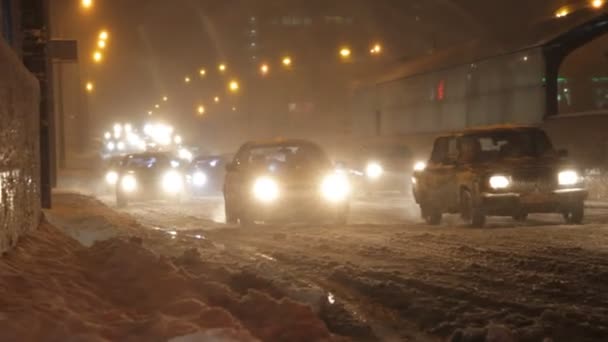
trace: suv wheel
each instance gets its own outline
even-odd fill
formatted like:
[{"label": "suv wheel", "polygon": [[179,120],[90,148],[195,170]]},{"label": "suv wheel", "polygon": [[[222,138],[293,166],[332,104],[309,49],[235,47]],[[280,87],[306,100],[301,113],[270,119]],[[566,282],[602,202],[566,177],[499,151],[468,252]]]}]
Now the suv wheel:
[{"label": "suv wheel", "polygon": [[461,215],[462,219],[466,222],[472,227],[481,228],[485,226],[486,221],[486,217],[482,209],[476,206],[473,196],[470,191],[464,190],[461,194]]},{"label": "suv wheel", "polygon": [[441,224],[442,220],[442,214],[440,210],[436,207],[431,205],[425,204],[421,206],[421,213],[422,217],[426,222],[429,226],[430,225],[436,226]]},{"label": "suv wheel", "polygon": [[584,217],[585,211],[584,204],[581,200],[581,202],[574,205],[567,211],[563,214],[565,220],[567,224],[582,224]]}]

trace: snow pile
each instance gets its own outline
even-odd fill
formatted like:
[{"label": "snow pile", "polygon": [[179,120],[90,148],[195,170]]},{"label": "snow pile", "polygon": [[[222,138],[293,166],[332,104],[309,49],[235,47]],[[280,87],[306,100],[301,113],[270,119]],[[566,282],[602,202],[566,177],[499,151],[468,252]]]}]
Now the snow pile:
[{"label": "snow pile", "polygon": [[250,274],[236,272],[211,266],[203,262],[195,250],[190,250],[177,258],[160,257],[142,246],[143,241],[139,238],[107,240],[86,248],[63,234],[46,222],[35,234],[27,237],[12,251],[0,259],[0,341],[75,340],[98,341],[114,340],[173,341],[177,342],[211,340],[234,341],[280,341],[332,341],[341,339],[330,334],[324,323],[315,315],[310,307],[285,298],[283,293],[269,281]]}]

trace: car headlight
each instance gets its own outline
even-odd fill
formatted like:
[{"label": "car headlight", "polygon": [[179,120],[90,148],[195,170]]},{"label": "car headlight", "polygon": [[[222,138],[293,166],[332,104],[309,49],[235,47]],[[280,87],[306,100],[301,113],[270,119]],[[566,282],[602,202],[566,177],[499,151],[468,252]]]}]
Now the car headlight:
[{"label": "car headlight", "polygon": [[373,180],[379,179],[383,174],[384,172],[383,166],[378,163],[374,162],[371,163],[369,163],[366,167],[366,173],[367,177]]},{"label": "car headlight", "polygon": [[567,171],[563,171],[558,174],[558,179],[559,185],[564,186],[570,186],[575,185],[581,183],[581,178],[577,171],[571,170],[565,170]]},{"label": "car headlight", "polygon": [[124,192],[130,193],[136,191],[137,187],[137,182],[136,178],[132,175],[126,175],[122,178],[121,183],[121,187]]},{"label": "car headlight", "polygon": [[198,171],[200,172],[195,172],[192,176],[192,183],[197,187],[204,187],[207,183],[208,179],[206,174],[202,172]]},{"label": "car headlight", "polygon": [[272,202],[277,200],[279,196],[279,187],[276,181],[268,177],[261,177],[255,181],[253,188],[253,194],[257,200],[267,203]]},{"label": "car headlight", "polygon": [[343,201],[347,199],[350,193],[351,189],[349,181],[345,175],[336,173],[337,174],[332,174],[325,177],[321,185],[321,193],[325,199],[331,202],[339,202]]},{"label": "car headlight", "polygon": [[507,177],[503,175],[495,175],[491,177],[490,176],[489,183],[491,188],[495,190],[505,189],[509,187],[511,184],[511,180]]},{"label": "car headlight", "polygon": [[175,194],[181,192],[183,188],[183,181],[182,177],[180,173],[176,171],[169,171],[162,177],[162,187],[164,191],[170,194]]},{"label": "car headlight", "polygon": [[116,185],[116,184],[118,180],[118,173],[114,171],[110,171],[106,173],[105,179],[107,184],[112,186]]},{"label": "car headlight", "polygon": [[419,172],[424,171],[426,169],[427,165],[425,162],[420,161],[416,163],[415,163],[414,167],[414,171]]}]

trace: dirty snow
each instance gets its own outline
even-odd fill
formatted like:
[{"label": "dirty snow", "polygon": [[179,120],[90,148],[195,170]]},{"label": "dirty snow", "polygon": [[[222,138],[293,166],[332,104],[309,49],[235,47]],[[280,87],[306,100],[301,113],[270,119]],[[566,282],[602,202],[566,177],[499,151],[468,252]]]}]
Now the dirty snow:
[{"label": "dirty snow", "polygon": [[462,226],[457,218],[448,217],[443,227],[431,227],[421,224],[410,201],[396,197],[370,199],[354,203],[351,223],[346,226],[265,226],[248,229],[222,224],[222,199],[210,197],[190,200],[178,206],[161,202],[135,203],[125,210],[116,211],[110,198],[95,199],[81,195],[65,193],[55,196],[56,209],[46,214],[49,220],[67,235],[63,235],[46,223],[37,235],[24,239],[17,249],[0,260],[0,341],[19,336],[21,341],[79,336],[101,340],[195,341],[214,340],[314,341],[347,338],[362,341],[435,341],[449,339],[456,341],[543,341],[546,337],[555,341],[606,341],[608,337],[608,210],[591,209],[586,226],[565,226],[557,216],[539,214],[523,225],[507,220],[493,220],[488,229],[473,229]]}]

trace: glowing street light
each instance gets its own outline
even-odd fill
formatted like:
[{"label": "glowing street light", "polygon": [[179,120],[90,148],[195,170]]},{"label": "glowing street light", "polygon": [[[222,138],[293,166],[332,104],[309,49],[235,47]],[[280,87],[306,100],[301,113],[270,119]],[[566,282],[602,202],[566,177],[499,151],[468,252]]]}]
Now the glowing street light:
[{"label": "glowing street light", "polygon": [[103,54],[99,51],[95,51],[93,54],[93,61],[96,63],[101,63],[103,60]]},{"label": "glowing street light", "polygon": [[282,63],[284,67],[288,68],[292,66],[293,62],[291,58],[292,57],[286,56],[282,59]]},{"label": "glowing street light", "polygon": [[153,111],[148,111],[148,115],[150,116],[153,115]]},{"label": "glowing street light", "polygon": [[155,104],[154,108],[155,107],[157,109],[161,108],[160,107],[160,105],[159,104]]},{"label": "glowing street light", "polygon": [[99,39],[103,41],[104,41],[108,40],[109,36],[109,34],[106,30],[102,30],[99,34]]},{"label": "glowing street light", "polygon": [[162,102],[167,102],[168,101],[168,97],[167,96],[163,96],[162,100],[164,101]]},{"label": "glowing street light", "polygon": [[105,49],[107,45],[106,41],[104,40],[99,40],[97,44],[98,48],[101,49]]},{"label": "glowing street light", "polygon": [[260,71],[262,75],[266,75],[268,74],[270,69],[268,64],[262,64],[260,68]]},{"label": "glowing street light", "polygon": [[88,93],[92,93],[94,90],[94,84],[90,81],[86,83],[85,88]]},{"label": "glowing street light", "polygon": [[201,77],[204,77],[206,74],[206,70],[203,68],[199,70],[199,73]]},{"label": "glowing street light", "polygon": [[110,132],[105,132],[104,137],[106,140],[107,140],[111,139],[112,135]]},{"label": "glowing street light", "polygon": [[198,114],[200,115],[204,115],[205,113],[205,107],[203,105],[199,105],[197,109]]},{"label": "glowing street light", "polygon": [[185,83],[190,83],[191,82],[191,78],[188,76],[187,75],[184,79]]},{"label": "glowing street light", "polygon": [[562,18],[568,16],[570,13],[570,11],[568,7],[562,7],[555,13],[555,17],[558,18]]},{"label": "glowing street light", "polygon": [[222,73],[224,73],[227,69],[227,68],[226,64],[223,63],[218,66],[218,70]]},{"label": "glowing street light", "polygon": [[591,6],[596,9],[600,9],[604,5],[605,1],[603,0],[592,0],[591,2]]},{"label": "glowing street light", "polygon": [[381,45],[377,43],[371,48],[370,53],[373,55],[377,55],[381,54],[382,50],[382,46]]},{"label": "glowing street light", "polygon": [[351,49],[347,47],[344,47],[340,49],[339,53],[341,58],[344,59],[348,59],[350,58],[352,53]]},{"label": "glowing street light", "polygon": [[219,96],[215,96],[214,98],[214,102],[217,103],[221,102],[220,101],[220,97]]},{"label": "glowing street light", "polygon": [[240,86],[238,82],[239,81],[233,80],[229,82],[229,90],[233,93],[237,93],[240,88]]},{"label": "glowing street light", "polygon": [[93,4],[93,0],[81,0],[81,5],[84,9],[88,9],[92,8]]}]

